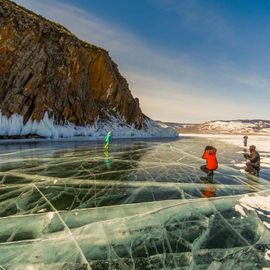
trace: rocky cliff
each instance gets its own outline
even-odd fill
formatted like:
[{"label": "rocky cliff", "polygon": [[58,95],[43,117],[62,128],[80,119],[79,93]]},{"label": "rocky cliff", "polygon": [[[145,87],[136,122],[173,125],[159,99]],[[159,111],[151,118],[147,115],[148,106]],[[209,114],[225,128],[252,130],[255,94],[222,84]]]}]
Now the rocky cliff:
[{"label": "rocky cliff", "polygon": [[65,28],[15,4],[8,0],[0,0],[0,107],[2,114],[9,118],[15,114],[22,115],[24,124],[31,120],[41,121],[47,112],[49,118],[53,117],[56,124],[62,125],[68,122],[78,126],[92,125],[95,121],[104,122],[112,117],[121,119],[138,129],[142,129],[146,118],[141,111],[138,99],[132,97],[127,81],[121,76],[116,65],[111,59],[107,51],[82,41],[77,38]]}]

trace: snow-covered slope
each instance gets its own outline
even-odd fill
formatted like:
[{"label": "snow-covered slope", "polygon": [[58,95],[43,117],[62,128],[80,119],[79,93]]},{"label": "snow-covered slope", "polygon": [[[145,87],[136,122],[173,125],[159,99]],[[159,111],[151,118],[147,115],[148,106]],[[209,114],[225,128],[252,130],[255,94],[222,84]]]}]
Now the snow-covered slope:
[{"label": "snow-covered slope", "polygon": [[121,118],[111,117],[110,121],[105,122],[96,122],[94,125],[85,127],[81,126],[77,126],[67,121],[64,126],[55,124],[53,119],[49,119],[47,112],[43,118],[39,123],[38,121],[29,119],[25,125],[23,122],[23,116],[16,114],[14,114],[9,118],[2,114],[0,109],[0,137],[7,137],[18,136],[27,137],[30,135],[36,135],[47,138],[60,138],[80,136],[90,136],[93,138],[97,138],[104,137],[108,131],[112,131],[115,138],[136,137],[177,137],[178,133],[174,128],[168,127],[166,128],[162,127],[157,123],[150,119],[145,119],[143,125],[143,129],[139,130],[132,125],[128,125],[125,120],[121,120]]},{"label": "snow-covered slope", "polygon": [[212,121],[201,124],[192,125],[184,127],[179,128],[179,133],[189,133],[212,134],[255,134],[270,135],[270,121],[266,120],[233,120],[231,121]]}]

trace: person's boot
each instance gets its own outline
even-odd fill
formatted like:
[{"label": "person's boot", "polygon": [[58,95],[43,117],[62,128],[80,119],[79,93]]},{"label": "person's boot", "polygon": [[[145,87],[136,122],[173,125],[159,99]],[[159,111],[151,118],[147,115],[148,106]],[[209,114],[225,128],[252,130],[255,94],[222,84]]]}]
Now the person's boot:
[{"label": "person's boot", "polygon": [[206,177],[200,177],[200,180],[204,182],[205,183],[213,183],[213,174],[209,176],[208,174]]},{"label": "person's boot", "polygon": [[205,183],[209,183],[209,181],[208,177],[200,177],[200,180]]}]

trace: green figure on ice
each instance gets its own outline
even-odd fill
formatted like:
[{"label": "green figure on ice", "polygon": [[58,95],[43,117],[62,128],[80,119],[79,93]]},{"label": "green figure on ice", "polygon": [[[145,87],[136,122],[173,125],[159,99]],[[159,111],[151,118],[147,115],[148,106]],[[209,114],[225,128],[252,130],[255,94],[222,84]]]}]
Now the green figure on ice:
[{"label": "green figure on ice", "polygon": [[109,149],[110,143],[112,139],[112,131],[109,131],[105,138],[105,141],[106,143],[104,147],[107,151]]}]

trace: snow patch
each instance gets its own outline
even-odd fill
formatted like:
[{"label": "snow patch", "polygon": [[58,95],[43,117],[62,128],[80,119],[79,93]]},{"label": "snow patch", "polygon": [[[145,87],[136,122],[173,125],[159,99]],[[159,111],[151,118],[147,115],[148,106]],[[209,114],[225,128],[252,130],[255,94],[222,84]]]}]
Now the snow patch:
[{"label": "snow patch", "polygon": [[[270,224],[264,221],[263,224],[264,224],[266,228],[270,229]],[[270,258],[269,259],[270,261]]]},{"label": "snow patch", "polygon": [[[269,261],[270,261],[270,250],[267,250],[265,254],[265,257],[264,258]],[[270,269],[270,268],[262,268],[265,269]]]},{"label": "snow patch", "polygon": [[238,163],[233,165],[236,167],[241,168],[245,167],[245,163]]},{"label": "snow patch", "polygon": [[262,159],[261,166],[265,167],[270,168],[270,157],[263,157]]},{"label": "snow patch", "polygon": [[242,216],[247,217],[247,215],[246,215],[244,210],[243,207],[238,204],[238,205],[235,206],[235,211],[239,212]]},{"label": "snow patch", "polygon": [[52,220],[55,214],[56,213],[50,212],[47,214],[49,220]]},{"label": "snow patch", "polygon": [[107,99],[110,97],[113,89],[112,86],[112,84],[110,84],[108,89],[107,90]]},{"label": "snow patch", "polygon": [[244,197],[239,200],[242,206],[249,210],[257,210],[270,211],[270,196],[263,196],[259,195],[251,196],[245,195]]}]

